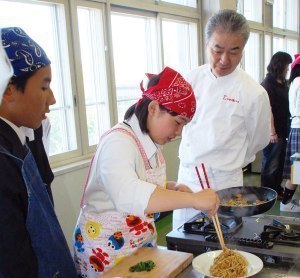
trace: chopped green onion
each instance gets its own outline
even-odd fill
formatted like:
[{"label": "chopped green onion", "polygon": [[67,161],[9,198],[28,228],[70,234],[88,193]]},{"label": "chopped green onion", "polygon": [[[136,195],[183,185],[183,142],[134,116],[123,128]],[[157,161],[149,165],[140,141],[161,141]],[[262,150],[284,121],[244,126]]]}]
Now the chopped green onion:
[{"label": "chopped green onion", "polygon": [[155,266],[155,263],[151,260],[147,260],[149,261],[144,261],[144,262],[142,261],[133,266],[132,265],[129,269],[130,272],[135,272],[148,271],[148,272],[152,270]]}]

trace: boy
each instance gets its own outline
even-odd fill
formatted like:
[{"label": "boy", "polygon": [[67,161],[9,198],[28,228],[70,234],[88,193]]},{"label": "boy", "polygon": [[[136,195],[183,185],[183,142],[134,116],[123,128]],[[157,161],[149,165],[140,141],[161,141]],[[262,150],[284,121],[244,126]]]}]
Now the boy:
[{"label": "boy", "polygon": [[24,133],[21,128],[22,126],[34,129],[40,128],[42,120],[46,118],[46,113],[50,112],[49,107],[55,103],[55,98],[50,87],[51,77],[50,61],[41,47],[19,27],[1,28],[0,61],[1,68],[0,83],[0,188],[0,209],[1,213],[0,220],[2,239],[0,243],[1,254],[0,263],[0,277],[76,277],[74,266],[68,247],[45,186],[41,177],[34,158],[26,142]]}]

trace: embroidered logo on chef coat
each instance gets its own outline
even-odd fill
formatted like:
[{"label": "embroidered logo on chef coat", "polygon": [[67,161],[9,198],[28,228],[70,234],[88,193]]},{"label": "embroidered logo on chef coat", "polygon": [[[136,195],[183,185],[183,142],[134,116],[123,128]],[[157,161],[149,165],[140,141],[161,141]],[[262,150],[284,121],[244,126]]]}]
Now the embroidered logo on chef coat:
[{"label": "embroidered logo on chef coat", "polygon": [[228,97],[230,96],[224,95],[223,98],[223,100],[231,102],[239,103],[239,100],[232,98]]}]

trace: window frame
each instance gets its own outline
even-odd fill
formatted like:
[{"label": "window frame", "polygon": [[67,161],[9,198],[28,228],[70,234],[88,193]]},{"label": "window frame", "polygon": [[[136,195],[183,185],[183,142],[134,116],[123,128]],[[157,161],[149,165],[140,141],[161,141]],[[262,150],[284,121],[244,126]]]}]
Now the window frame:
[{"label": "window frame", "polygon": [[[300,44],[300,39],[299,32],[279,28],[270,26],[269,22],[270,22],[270,18],[265,18],[268,16],[273,18],[273,1],[264,0],[262,10],[263,15],[263,19],[262,23],[252,21],[248,20],[250,28],[250,32],[261,32],[262,36],[260,42],[261,47],[260,48],[260,55],[261,59],[260,66],[262,70],[260,72],[260,81],[262,81],[266,75],[265,60],[265,36],[271,36],[271,57],[274,53],[274,37],[283,37],[284,41],[289,39],[293,40],[297,40],[298,53],[299,51]],[[242,67],[245,68],[245,55],[243,55],[242,63]],[[239,5],[243,8],[243,0],[239,0]],[[300,3],[298,1],[298,5],[297,10],[299,14]],[[271,5],[271,15],[269,13]],[[250,42],[247,42],[247,46],[248,44]]]},{"label": "window frame", "polygon": [[[77,59],[75,59],[76,75],[77,84],[79,92],[77,96],[78,100],[78,106],[80,118],[79,124],[83,132],[81,132],[82,152],[82,156],[91,156],[94,152],[96,148],[97,144],[89,146],[88,129],[86,111],[84,86],[82,66],[80,46],[79,29],[78,25],[78,21],[77,8],[81,7],[89,9],[93,9],[100,10],[102,14],[102,23],[99,24],[102,26],[103,42],[105,50],[104,55],[106,75],[107,99],[109,112],[107,116],[109,120],[111,126],[113,121],[115,123],[114,117],[115,113],[113,105],[115,97],[114,90],[112,89],[112,85],[109,65],[112,59],[108,50],[110,48],[109,44],[107,28],[107,12],[105,3],[93,2],[86,0],[76,0],[76,5],[73,17],[74,17],[73,22],[76,22],[73,27],[73,37],[76,38],[76,43],[74,43],[75,53],[77,53]],[[99,134],[100,139],[101,134]]]},{"label": "window frame", "polygon": [[[197,38],[197,49],[198,55],[196,64],[199,65],[203,62],[202,55],[201,46],[203,41],[202,40],[202,32],[200,24],[200,18],[197,19],[193,18],[189,18],[182,16],[171,15],[164,13],[159,13],[157,17],[159,21],[159,26],[160,30],[159,34],[160,36],[159,40],[160,40],[162,63],[163,67],[165,67],[166,66],[164,56],[164,50],[163,41],[162,34],[163,36],[162,29],[162,24],[163,20],[178,22],[189,23],[196,24],[197,32],[196,36]],[[193,69],[193,66],[191,66],[191,69]]]},{"label": "window frame", "polygon": [[[58,167],[79,162],[82,160],[89,159],[95,151],[96,145],[89,146],[88,134],[86,117],[83,74],[81,67],[81,62],[79,32],[77,14],[77,7],[80,6],[91,8],[101,9],[103,17],[103,38],[106,46],[105,57],[107,79],[109,114],[110,122],[112,126],[118,122],[117,99],[113,49],[112,46],[112,36],[111,13],[120,10],[127,12],[131,14],[151,15],[157,20],[158,52],[160,65],[164,65],[162,30],[162,19],[196,23],[198,35],[197,37],[198,59],[197,61],[199,65],[203,64],[206,59],[206,48],[204,38],[202,22],[203,17],[201,9],[203,2],[199,1],[197,7],[195,8],[182,5],[154,0],[51,0],[30,0],[31,3],[41,2],[39,3],[62,4],[64,7],[63,11],[64,21],[59,23],[65,25],[66,35],[66,45],[68,49],[70,80],[74,109],[75,128],[77,144],[77,149],[72,151],[51,156],[50,161],[52,167]],[[263,0],[262,13],[263,11],[263,23],[249,21],[250,31],[261,33],[260,46],[260,58],[260,67],[264,69],[260,74],[261,81],[264,77],[265,69],[264,35],[267,34],[271,36],[272,50],[273,55],[273,36],[283,36],[289,39],[297,40],[299,49],[300,43],[299,32],[277,28],[272,28],[265,23],[266,5],[272,5],[272,0]],[[14,0],[21,2],[27,2],[27,0]],[[244,56],[242,60],[242,65],[244,65]],[[299,12],[299,2],[297,11]]]}]

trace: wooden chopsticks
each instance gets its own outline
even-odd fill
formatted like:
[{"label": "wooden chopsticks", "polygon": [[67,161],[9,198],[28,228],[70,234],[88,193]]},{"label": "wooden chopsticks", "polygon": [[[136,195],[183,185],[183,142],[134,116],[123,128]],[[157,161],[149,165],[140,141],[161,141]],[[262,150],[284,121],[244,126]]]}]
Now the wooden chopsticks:
[{"label": "wooden chopsticks", "polygon": [[225,245],[225,244],[221,228],[219,221],[219,219],[217,213],[214,217],[213,215],[212,218],[218,237],[221,245],[222,250],[224,251],[228,248]]},{"label": "wooden chopsticks", "polygon": [[[216,213],[212,218],[214,225],[216,231],[221,245],[222,250],[224,251],[228,248],[225,245],[225,244],[221,228],[218,216]],[[204,174],[207,186],[207,188],[210,188],[210,184],[207,176],[204,164],[202,162],[201,166],[202,165],[203,174]],[[203,190],[204,190],[204,186],[202,180],[197,166],[195,167],[200,184]]]}]

